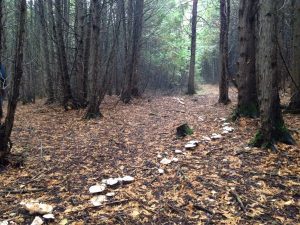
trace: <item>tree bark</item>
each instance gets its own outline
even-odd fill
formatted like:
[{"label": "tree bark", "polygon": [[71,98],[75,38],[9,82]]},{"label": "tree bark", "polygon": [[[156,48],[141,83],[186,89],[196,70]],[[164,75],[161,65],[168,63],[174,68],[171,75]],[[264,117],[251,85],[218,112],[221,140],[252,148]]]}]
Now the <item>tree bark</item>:
[{"label": "tree bark", "polygon": [[100,101],[98,93],[100,86],[99,88],[99,83],[100,65],[99,66],[100,51],[100,4],[99,0],[92,0],[91,3],[91,24],[92,28],[91,33],[91,45],[90,43],[91,51],[91,58],[90,56],[91,64],[91,76],[89,80],[90,82],[88,101],[89,102],[86,113],[84,117],[86,119],[91,119],[95,118],[100,117],[102,116],[100,112],[99,105],[100,107]]},{"label": "tree bark", "polygon": [[257,53],[256,57],[257,61],[257,66],[259,86],[260,116],[261,124],[260,132],[257,135],[253,144],[256,146],[272,147],[275,142],[278,141],[284,142],[290,144],[293,142],[285,127],[280,107],[280,103],[278,83],[278,77],[279,73],[278,69],[277,46],[276,40],[277,28],[277,19],[276,12],[278,4],[278,0],[260,0],[259,3],[260,6],[258,16],[258,27],[259,35],[258,33]]},{"label": "tree bark", "polygon": [[193,0],[192,22],[192,26],[191,45],[191,49],[190,64],[189,73],[188,90],[187,94],[192,95],[196,93],[195,88],[195,62],[196,52],[196,48],[197,26],[197,10],[198,0]]},{"label": "tree bark", "polygon": [[[2,0],[0,0],[0,65],[3,66],[2,63],[3,45],[2,46],[3,34],[3,10],[2,10],[4,6],[4,1]],[[0,124],[1,126],[1,121],[3,117],[3,101],[4,95],[3,84],[5,83],[0,82],[0,114]]]},{"label": "tree bark", "polygon": [[38,4],[39,14],[42,31],[42,35],[44,44],[42,45],[43,47],[44,58],[46,73],[46,84],[47,98],[46,103],[49,104],[53,103],[54,102],[54,98],[53,79],[54,79],[51,72],[50,63],[47,61],[50,59],[49,48],[47,31],[47,27],[45,13],[45,7],[44,2],[43,0],[39,0],[37,4]]},{"label": "tree bark", "polygon": [[220,35],[220,52],[221,58],[220,62],[221,74],[219,86],[219,103],[226,104],[228,104],[230,101],[228,93],[229,83],[229,73],[228,66],[229,62],[228,57],[228,38],[229,30],[230,8],[230,0],[220,0],[220,18],[221,22]]},{"label": "tree bark", "polygon": [[71,90],[69,73],[68,68],[68,63],[66,49],[64,37],[63,26],[63,19],[62,4],[62,0],[55,0],[56,18],[56,22],[57,42],[57,51],[58,53],[61,66],[61,77],[63,93],[63,101],[62,103],[66,111],[68,108],[71,100],[71,104],[73,104],[73,100]]},{"label": "tree bark", "polygon": [[4,124],[1,125],[0,130],[0,160],[5,162],[5,158],[9,155],[10,148],[9,146],[11,133],[12,131],[17,104],[19,95],[19,89],[21,80],[23,73],[23,56],[25,35],[26,13],[26,0],[20,0],[19,5],[20,3],[19,14],[19,24],[16,42],[15,54],[14,59],[14,65],[12,73],[11,91],[11,95],[9,97],[7,115]]},{"label": "tree bark", "polygon": [[237,116],[253,117],[257,117],[259,113],[257,92],[256,83],[255,56],[255,47],[256,43],[255,38],[255,18],[257,7],[257,0],[250,1],[246,0],[240,0],[239,11],[239,49],[238,72],[237,76],[238,92],[238,103],[236,112]]},{"label": "tree bark", "polygon": [[294,3],[294,10],[293,41],[293,66],[292,75],[294,82],[292,82],[292,86],[291,91],[292,89],[290,102],[288,108],[289,111],[296,111],[300,113],[300,2],[299,0],[295,0]]},{"label": "tree bark", "polygon": [[131,49],[129,57],[129,61],[127,67],[126,82],[124,90],[122,92],[121,99],[124,103],[128,103],[132,100],[132,96],[137,96],[140,94],[138,88],[138,66],[140,54],[140,48],[143,24],[143,22],[144,0],[136,0],[134,10],[133,26],[132,37],[133,38],[129,39],[131,42]]},{"label": "tree bark", "polygon": [[81,108],[86,106],[85,91],[85,86],[84,65],[84,1],[82,0],[76,0],[76,6],[75,4],[76,12],[76,22],[75,27],[76,35],[75,33],[76,47],[75,60],[74,64],[75,68],[75,89],[73,93],[74,99],[75,102],[78,107]]}]

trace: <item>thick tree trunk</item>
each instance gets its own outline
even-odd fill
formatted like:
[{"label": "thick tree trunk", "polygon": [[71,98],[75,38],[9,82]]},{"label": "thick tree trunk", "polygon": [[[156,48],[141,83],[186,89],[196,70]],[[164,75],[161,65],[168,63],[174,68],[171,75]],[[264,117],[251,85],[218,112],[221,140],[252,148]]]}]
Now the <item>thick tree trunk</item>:
[{"label": "thick tree trunk", "polygon": [[292,84],[292,90],[291,94],[292,96],[289,103],[288,110],[296,112],[296,111],[300,113],[300,2],[299,0],[295,0],[294,3],[294,17],[293,44],[293,67],[292,74],[294,82]]},{"label": "thick tree trunk", "polygon": [[64,37],[63,26],[63,19],[62,4],[62,0],[55,0],[56,18],[56,22],[57,42],[57,50],[59,57],[61,68],[61,76],[63,95],[63,100],[62,104],[67,111],[69,102],[70,100],[72,105],[74,103],[73,102],[71,90],[69,73],[68,69],[68,65],[66,49]]},{"label": "thick tree trunk", "polygon": [[138,66],[140,54],[140,45],[142,33],[143,23],[144,0],[136,0],[134,10],[133,29],[132,34],[132,38],[128,40],[132,41],[131,42],[131,50],[129,56],[129,61],[127,67],[126,82],[124,90],[122,92],[121,99],[124,103],[128,103],[132,100],[132,96],[137,96],[140,94],[138,88]]},{"label": "thick tree trunk", "polygon": [[90,62],[91,68],[91,72],[89,81],[90,81],[88,101],[89,102],[86,113],[84,117],[86,119],[91,119],[96,118],[102,116],[99,108],[101,103],[99,97],[98,92],[100,87],[99,86],[99,81],[100,67],[99,63],[100,53],[100,22],[101,24],[100,17],[100,4],[99,0],[92,0],[91,3],[91,24],[92,28],[91,33],[91,45],[90,43],[91,51],[91,58],[90,56],[91,64]]},{"label": "thick tree trunk", "polygon": [[261,128],[255,139],[253,144],[256,146],[272,147],[274,142],[279,141],[285,142],[289,144],[293,142],[285,127],[281,112],[278,85],[278,79],[277,48],[276,40],[277,26],[276,12],[278,4],[278,0],[259,0],[260,5],[258,19],[258,30],[260,31],[258,35],[257,52],[256,58],[257,60],[257,66],[259,85],[260,116],[261,122]]},{"label": "thick tree trunk", "polygon": [[46,103],[49,104],[53,103],[54,101],[54,96],[53,81],[54,79],[52,75],[49,61],[50,57],[49,50],[48,38],[47,31],[46,19],[45,14],[45,7],[44,2],[43,0],[39,0],[37,4],[38,4],[39,13],[41,26],[42,30],[43,44],[43,49],[45,66],[46,74],[46,83],[47,99]]},{"label": "thick tree trunk", "polygon": [[196,48],[196,40],[197,32],[196,34],[197,22],[197,10],[198,0],[193,0],[192,22],[192,27],[191,46],[191,52],[190,63],[189,74],[188,89],[187,94],[192,95],[196,93],[195,88],[195,66]]},{"label": "thick tree trunk", "polygon": [[259,115],[257,91],[256,84],[255,55],[255,18],[257,7],[257,0],[250,1],[246,0],[240,0],[239,11],[239,49],[238,72],[237,78],[238,88],[238,104],[236,112],[237,116],[256,117]]},{"label": "thick tree trunk", "polygon": [[221,74],[219,86],[219,103],[226,104],[228,104],[230,101],[228,93],[229,86],[229,82],[228,57],[228,38],[229,30],[230,8],[230,0],[220,0],[220,18],[221,22],[220,35],[220,56],[221,54],[220,64]]},{"label": "thick tree trunk", "polygon": [[15,51],[14,65],[12,75],[11,90],[11,94],[9,98],[8,105],[7,116],[6,116],[4,124],[1,125],[0,130],[0,161],[4,161],[7,156],[8,156],[10,148],[9,149],[10,138],[14,122],[15,113],[17,105],[19,94],[19,89],[22,76],[23,72],[22,63],[23,65],[23,51],[25,35],[26,13],[26,0],[22,0],[18,3],[20,4],[19,23],[16,46]]}]

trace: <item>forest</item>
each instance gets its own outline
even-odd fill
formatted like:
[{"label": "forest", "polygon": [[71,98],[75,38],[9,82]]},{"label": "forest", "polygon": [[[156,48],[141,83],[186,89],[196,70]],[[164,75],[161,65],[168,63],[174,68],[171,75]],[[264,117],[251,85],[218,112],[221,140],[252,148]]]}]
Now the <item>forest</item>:
[{"label": "forest", "polygon": [[0,225],[30,224],[35,225],[47,224],[70,225],[99,224],[198,224],[241,224],[300,224],[300,0],[0,0]]}]

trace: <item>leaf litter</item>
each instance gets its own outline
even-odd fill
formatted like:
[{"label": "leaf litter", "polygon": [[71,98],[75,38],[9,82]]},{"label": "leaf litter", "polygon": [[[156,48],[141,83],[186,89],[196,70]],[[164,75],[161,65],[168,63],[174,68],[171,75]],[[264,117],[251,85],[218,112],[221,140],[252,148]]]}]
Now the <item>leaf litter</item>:
[{"label": "leaf litter", "polygon": [[[14,152],[23,152],[27,157],[25,164],[22,168],[7,168],[0,173],[0,224],[31,224],[36,216],[18,204],[32,198],[37,204],[46,204],[53,207],[51,214],[56,219],[47,220],[41,215],[40,219],[48,224],[160,224],[168,223],[185,224],[203,224],[207,223],[220,224],[299,224],[300,190],[299,148],[295,146],[278,145],[278,152],[247,147],[247,144],[256,133],[259,121],[254,119],[241,119],[236,122],[226,122],[235,105],[224,106],[216,105],[217,95],[207,95],[171,97],[158,97],[150,101],[146,98],[136,100],[130,105],[119,104],[115,107],[116,97],[107,97],[102,107],[104,118],[100,120],[85,121],[81,119],[84,111],[71,111],[65,112],[58,106],[44,106],[41,101],[34,105],[20,106],[16,118],[16,124],[13,134]],[[299,142],[300,118],[294,115],[285,115],[285,119],[295,138]],[[183,139],[177,138],[175,133],[178,126],[185,123],[192,124],[194,133]],[[194,146],[193,151],[183,150],[188,142]],[[160,163],[164,158],[172,162],[165,164]],[[190,141],[199,140],[196,145]]]}]

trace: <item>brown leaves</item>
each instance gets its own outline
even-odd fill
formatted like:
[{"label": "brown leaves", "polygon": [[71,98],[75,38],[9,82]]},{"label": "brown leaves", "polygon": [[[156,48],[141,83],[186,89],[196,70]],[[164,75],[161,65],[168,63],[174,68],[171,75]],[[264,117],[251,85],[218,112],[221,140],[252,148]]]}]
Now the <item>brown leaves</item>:
[{"label": "brown leaves", "polygon": [[[79,224],[109,224],[141,224],[145,223],[160,224],[172,222],[178,224],[204,224],[210,222],[217,224],[258,224],[275,220],[279,223],[287,222],[295,225],[299,206],[299,148],[278,145],[279,153],[274,153],[259,149],[245,147],[256,131],[257,120],[242,119],[236,123],[225,124],[224,118],[230,115],[232,106],[213,105],[218,99],[210,94],[209,96],[182,97],[178,98],[168,97],[160,97],[150,102],[142,99],[136,100],[130,105],[119,105],[112,109],[117,99],[113,97],[107,98],[103,107],[104,118],[100,120],[84,121],[80,119],[82,112],[74,111],[65,112],[58,107],[48,108],[40,103],[34,106],[21,106],[18,112],[13,138],[17,152],[26,149],[28,157],[24,168],[19,170],[9,169],[0,175],[0,190],[23,190],[43,189],[48,191],[33,193],[4,194],[0,199],[0,210],[3,220],[12,219],[24,224],[30,224],[34,218],[19,210],[14,204],[26,199],[36,199],[54,206],[55,224]],[[132,176],[136,180],[129,184],[120,183],[118,187],[110,187],[109,192],[115,192],[115,196],[107,197],[101,206],[95,208],[90,202],[89,188],[105,179],[124,177]],[[177,139],[175,135],[177,125],[188,122],[193,128],[194,134],[185,139]],[[184,145],[192,140],[200,140],[199,145],[192,151],[185,151]],[[291,126],[300,122],[298,117],[290,117],[286,120]],[[229,192],[234,188],[245,208],[244,212],[235,196]],[[173,161],[165,166],[160,163],[163,158]],[[214,214],[212,215],[204,210],[195,209],[195,203]],[[222,133],[221,138],[210,138],[217,135]],[[41,142],[43,147],[43,153],[41,157]],[[160,175],[158,169],[165,169]],[[228,132],[223,134],[224,126]]]}]

